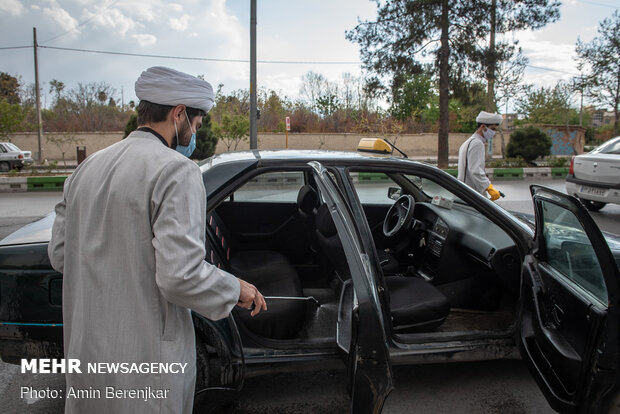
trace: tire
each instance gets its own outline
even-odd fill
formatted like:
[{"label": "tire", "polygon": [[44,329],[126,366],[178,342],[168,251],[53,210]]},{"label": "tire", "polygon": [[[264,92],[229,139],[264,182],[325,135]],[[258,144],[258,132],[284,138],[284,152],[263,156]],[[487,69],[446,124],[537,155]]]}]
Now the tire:
[{"label": "tire", "polygon": [[0,172],[6,172],[10,171],[10,164],[7,162],[0,162]]},{"label": "tire", "polygon": [[595,201],[590,200],[580,199],[580,200],[587,210],[594,212],[598,211],[603,208],[606,204],[607,203]]}]

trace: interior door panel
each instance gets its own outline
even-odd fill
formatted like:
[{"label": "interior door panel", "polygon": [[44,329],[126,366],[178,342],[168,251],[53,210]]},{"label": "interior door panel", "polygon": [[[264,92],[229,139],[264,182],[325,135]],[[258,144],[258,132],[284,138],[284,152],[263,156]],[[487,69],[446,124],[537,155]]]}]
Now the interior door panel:
[{"label": "interior door panel", "polygon": [[600,307],[586,292],[579,292],[572,283],[545,264],[537,264],[530,258],[529,265],[525,270],[523,289],[524,308],[528,309],[523,314],[522,333],[527,354],[534,360],[536,368],[549,382],[549,387],[560,400],[571,401],[578,390],[580,379],[585,373],[583,369],[595,344],[593,340],[599,336],[600,327],[606,315],[605,309]]}]

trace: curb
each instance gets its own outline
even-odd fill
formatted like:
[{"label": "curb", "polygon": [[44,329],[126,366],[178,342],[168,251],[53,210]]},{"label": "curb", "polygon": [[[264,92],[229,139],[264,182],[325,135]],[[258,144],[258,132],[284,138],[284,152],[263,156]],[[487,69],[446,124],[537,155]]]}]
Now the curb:
[{"label": "curb", "polygon": [[[31,192],[62,191],[67,176],[36,176],[34,177],[0,177],[0,193],[15,192]],[[485,170],[489,179],[518,179],[516,180],[543,178],[564,178],[568,173],[568,168],[563,167],[559,168],[551,167],[540,167],[538,168],[490,168]],[[298,179],[289,176],[285,173],[278,177],[262,178],[258,178],[252,181],[258,184],[274,183],[279,182],[289,184],[297,184]],[[387,178],[383,173],[359,173],[357,177],[353,177],[353,182],[368,183],[380,181]],[[456,177],[458,173],[457,169],[452,168],[443,170],[452,176]]]}]

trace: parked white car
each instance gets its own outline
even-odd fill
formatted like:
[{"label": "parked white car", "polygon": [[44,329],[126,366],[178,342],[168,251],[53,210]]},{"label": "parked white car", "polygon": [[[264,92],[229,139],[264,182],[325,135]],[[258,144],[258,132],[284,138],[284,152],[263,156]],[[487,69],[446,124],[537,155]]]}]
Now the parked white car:
[{"label": "parked white car", "polygon": [[29,164],[33,163],[31,155],[31,151],[23,151],[14,144],[9,142],[0,142],[0,172],[7,172],[13,169],[20,169]]},{"label": "parked white car", "polygon": [[620,204],[620,136],[611,139],[588,153],[572,157],[568,176],[566,180],[566,192],[580,199],[589,211],[597,211],[604,207],[607,203]]}]

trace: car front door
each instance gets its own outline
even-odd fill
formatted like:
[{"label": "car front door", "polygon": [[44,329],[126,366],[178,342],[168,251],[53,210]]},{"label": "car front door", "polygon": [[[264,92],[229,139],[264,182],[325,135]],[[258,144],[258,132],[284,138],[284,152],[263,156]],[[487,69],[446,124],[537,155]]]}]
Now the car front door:
[{"label": "car front door", "polygon": [[620,325],[619,308],[618,267],[602,234],[589,214],[577,199],[547,188],[533,185],[531,191],[534,201],[536,220],[536,232],[533,251],[526,256],[523,268],[521,321],[520,328],[520,348],[522,356],[551,406],[561,412],[608,412],[612,403],[618,404],[617,378],[619,358],[618,334]]},{"label": "car front door", "polygon": [[347,358],[349,371],[352,413],[380,413],[386,397],[393,388],[393,380],[385,329],[379,297],[374,281],[376,276],[370,263],[369,257],[360,238],[360,233],[349,209],[328,171],[319,162],[310,162],[318,186],[323,200],[327,204],[342,243],[351,274],[351,283],[346,283],[342,291],[337,330],[337,341]]}]

